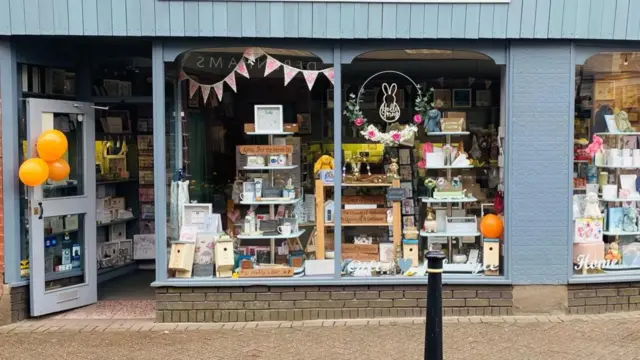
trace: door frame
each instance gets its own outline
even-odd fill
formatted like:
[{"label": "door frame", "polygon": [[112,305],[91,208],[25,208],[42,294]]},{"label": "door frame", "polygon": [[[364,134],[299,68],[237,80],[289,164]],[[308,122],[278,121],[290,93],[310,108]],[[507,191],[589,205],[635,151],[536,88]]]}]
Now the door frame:
[{"label": "door frame", "polygon": [[[95,256],[96,252],[96,184],[95,161],[95,131],[94,108],[92,103],[72,101],[27,98],[26,103],[28,157],[34,156],[37,138],[44,131],[42,117],[43,113],[77,114],[83,116],[81,129],[82,151],[82,194],[77,196],[44,198],[42,185],[27,189],[28,201],[30,272],[30,304],[32,316],[38,316],[84,306],[97,302],[97,265]],[[44,217],[83,214],[82,221],[79,225],[79,230],[84,232],[84,247],[81,251],[83,283],[46,291],[46,280],[44,234]]]}]

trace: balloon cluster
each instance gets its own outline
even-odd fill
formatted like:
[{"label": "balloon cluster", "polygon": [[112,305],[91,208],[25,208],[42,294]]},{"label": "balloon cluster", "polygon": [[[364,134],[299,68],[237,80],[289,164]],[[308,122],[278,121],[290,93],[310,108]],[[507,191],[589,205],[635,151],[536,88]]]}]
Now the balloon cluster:
[{"label": "balloon cluster", "polygon": [[70,166],[62,157],[66,152],[68,148],[68,142],[66,136],[60,130],[47,130],[40,135],[37,140],[36,146],[39,157],[28,159],[19,167],[19,177],[22,183],[28,186],[38,186],[44,183],[48,179],[55,181],[59,181],[64,179],[70,174]]}]

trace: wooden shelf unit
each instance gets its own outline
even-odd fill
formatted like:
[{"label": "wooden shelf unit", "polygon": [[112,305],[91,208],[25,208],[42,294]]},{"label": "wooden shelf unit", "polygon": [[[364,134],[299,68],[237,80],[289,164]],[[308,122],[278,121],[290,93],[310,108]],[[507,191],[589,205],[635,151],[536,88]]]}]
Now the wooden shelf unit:
[{"label": "wooden shelf unit", "polygon": [[[335,223],[325,223],[324,215],[325,189],[326,186],[334,186],[331,184],[325,184],[322,180],[316,179],[315,183],[316,229],[316,259],[325,259],[325,240],[326,228],[335,226]],[[391,224],[383,223],[362,223],[342,224],[341,227],[353,227],[357,226],[368,227],[392,227],[393,233],[394,254],[397,254],[397,250],[401,243],[402,235],[402,226],[401,201],[394,201],[392,205],[393,222]],[[353,183],[341,185],[354,187],[358,186],[367,187],[400,187],[400,179],[395,179],[392,184],[385,183],[375,184],[369,184],[365,183],[361,184]],[[338,213],[336,208],[334,214]]]}]

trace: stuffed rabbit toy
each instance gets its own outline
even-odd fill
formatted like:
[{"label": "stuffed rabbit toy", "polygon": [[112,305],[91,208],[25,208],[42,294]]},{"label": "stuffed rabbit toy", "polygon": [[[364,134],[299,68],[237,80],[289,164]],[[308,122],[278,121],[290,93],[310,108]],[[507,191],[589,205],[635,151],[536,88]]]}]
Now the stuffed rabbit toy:
[{"label": "stuffed rabbit toy", "polygon": [[396,101],[396,96],[397,86],[395,83],[390,86],[385,82],[382,86],[383,95],[382,104],[380,107],[379,112],[380,118],[386,122],[394,122],[398,120],[400,116],[400,108]]}]

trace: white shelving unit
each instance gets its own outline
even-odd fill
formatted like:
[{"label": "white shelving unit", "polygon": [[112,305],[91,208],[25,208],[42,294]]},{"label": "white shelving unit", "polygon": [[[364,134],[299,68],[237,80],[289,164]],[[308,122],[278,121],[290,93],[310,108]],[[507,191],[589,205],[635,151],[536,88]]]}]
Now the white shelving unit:
[{"label": "white shelving unit", "polygon": [[[237,239],[270,239],[270,262],[275,264],[275,243],[276,239],[285,239],[296,238],[303,234],[306,230],[302,230],[285,236],[283,235],[238,235]],[[294,199],[250,201],[241,201],[240,204],[245,205],[269,205],[269,212],[270,218],[274,218],[276,212],[275,205],[292,205],[302,201],[302,197],[300,198]],[[274,180],[273,171],[294,169],[298,167],[298,165],[287,165],[283,166],[246,166],[242,167],[242,170],[269,170],[269,177],[268,181],[270,186],[274,186]],[[293,135],[293,132],[275,132],[271,133],[255,132],[247,132],[246,135],[259,136],[268,136],[268,141],[269,145],[273,145],[274,141],[274,136],[284,136]]]},{"label": "white shelving unit", "polygon": [[631,232],[627,232],[623,231],[617,232],[603,231],[603,235],[612,236],[629,236],[640,235],[640,231]]},{"label": "white shelving unit", "polygon": [[[462,233],[439,232],[433,233],[428,233],[421,230],[420,236],[425,238],[436,237],[447,237],[447,250],[448,263],[452,263],[453,255],[453,237],[476,237],[480,235],[480,232]],[[422,197],[421,199],[422,203],[428,204],[435,203],[445,203],[448,217],[453,216],[453,203],[468,203],[478,201],[473,197],[469,197],[454,199],[436,199],[429,197]],[[451,137],[469,135],[471,132],[463,131],[461,132],[435,132],[427,133],[427,136],[445,136],[445,144],[451,144]],[[431,167],[427,166],[426,170],[446,170],[446,176],[448,181],[451,181],[452,177],[452,170],[457,169],[473,169],[472,165],[462,167],[455,166]],[[455,264],[456,269],[464,268],[459,265],[471,265],[466,267],[464,272],[472,272],[479,264]],[[462,245],[461,239],[458,243],[458,250]],[[448,268],[453,271],[452,267]],[[459,270],[453,272],[459,272]]]}]

